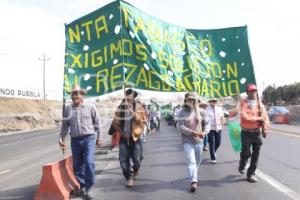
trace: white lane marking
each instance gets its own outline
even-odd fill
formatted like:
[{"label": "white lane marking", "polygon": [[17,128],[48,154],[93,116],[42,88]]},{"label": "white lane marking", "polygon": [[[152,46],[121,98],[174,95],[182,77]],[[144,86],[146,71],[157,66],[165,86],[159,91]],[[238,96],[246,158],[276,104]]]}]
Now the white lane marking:
[{"label": "white lane marking", "polygon": [[16,196],[14,197],[0,197],[0,200],[4,200],[15,199],[24,199],[24,196]]},{"label": "white lane marking", "polygon": [[279,132],[276,130],[272,130],[272,131],[271,135],[273,133],[287,136],[293,137],[300,138],[300,135],[297,135],[285,133]]},{"label": "white lane marking", "polygon": [[256,175],[258,176],[272,186],[276,189],[283,193],[291,199],[294,200],[298,200],[300,199],[300,195],[291,189],[287,186],[270,176],[266,174],[260,170],[256,170]]},{"label": "white lane marking", "polygon": [[7,171],[0,172],[0,176],[1,175],[11,172],[11,170],[5,170]]},{"label": "white lane marking", "polygon": [[296,131],[286,130],[278,128],[273,128],[272,126],[271,130],[283,132],[294,134],[298,134],[300,133]]}]

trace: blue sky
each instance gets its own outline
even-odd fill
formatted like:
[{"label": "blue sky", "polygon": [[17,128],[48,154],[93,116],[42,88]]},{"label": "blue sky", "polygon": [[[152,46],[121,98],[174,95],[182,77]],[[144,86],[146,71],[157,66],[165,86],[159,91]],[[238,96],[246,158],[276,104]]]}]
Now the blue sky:
[{"label": "blue sky", "polygon": [[[276,86],[293,83],[299,80],[297,71],[300,65],[297,61],[300,43],[300,29],[299,22],[300,16],[299,7],[296,0],[288,0],[284,1],[276,0],[248,0],[244,1],[238,0],[211,0],[207,1],[199,0],[186,0],[182,1],[168,0],[127,0],[131,4],[140,9],[167,22],[188,28],[206,29],[248,25],[249,43],[257,80],[260,89],[267,85],[275,83]],[[47,76],[46,81],[46,89],[60,96],[62,92],[65,41],[64,34],[64,23],[68,23],[111,2],[110,0],[25,0],[0,0],[0,22],[1,26],[0,35],[0,87],[12,87],[42,89],[42,64],[39,60],[45,52],[50,59],[46,65]]]}]

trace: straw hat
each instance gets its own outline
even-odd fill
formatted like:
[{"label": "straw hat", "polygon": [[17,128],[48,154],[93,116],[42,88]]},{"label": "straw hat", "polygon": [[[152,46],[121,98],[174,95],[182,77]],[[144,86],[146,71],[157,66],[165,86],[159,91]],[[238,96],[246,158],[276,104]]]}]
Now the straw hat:
[{"label": "straw hat", "polygon": [[207,101],[209,102],[218,101],[218,99],[216,98],[212,98]]},{"label": "straw hat", "polygon": [[79,85],[78,84],[74,84],[73,89],[72,87],[71,93],[76,92],[78,92],[82,95],[84,95],[88,92],[84,89],[81,89]]},{"label": "straw hat", "polygon": [[196,93],[189,92],[188,94],[187,92],[185,96],[186,100],[191,99],[196,100],[197,102],[198,98]]},{"label": "straw hat", "polygon": [[202,101],[199,103],[199,106],[208,106],[210,104],[206,103],[208,102]]}]

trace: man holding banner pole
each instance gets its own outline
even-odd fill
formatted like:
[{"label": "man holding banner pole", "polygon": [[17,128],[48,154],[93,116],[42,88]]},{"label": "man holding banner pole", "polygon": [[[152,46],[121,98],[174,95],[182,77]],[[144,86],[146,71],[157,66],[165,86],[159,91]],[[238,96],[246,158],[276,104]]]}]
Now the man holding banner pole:
[{"label": "man holding banner pole", "polygon": [[[247,98],[241,100],[240,105],[240,125],[242,130],[241,133],[242,150],[240,154],[240,160],[238,169],[241,174],[245,174],[245,169],[247,162],[247,160],[251,157],[250,167],[248,168],[247,175],[247,180],[252,183],[259,181],[255,176],[255,171],[257,167],[260,150],[262,143],[262,136],[265,138],[269,130],[270,125],[268,116],[265,108],[263,104],[259,101],[257,93],[257,87],[253,84],[249,84],[247,87]],[[251,150],[251,145],[252,147],[252,153]]]},{"label": "man holding banner pole", "polygon": [[64,116],[59,137],[59,145],[63,150],[67,147],[64,141],[68,131],[71,137],[71,147],[74,173],[80,185],[80,190],[75,192],[76,195],[80,196],[84,195],[85,199],[92,199],[90,191],[95,182],[95,161],[94,156],[96,144],[99,147],[102,143],[102,136],[100,132],[100,120],[95,106],[90,104],[83,103],[83,97],[86,93],[86,90],[81,89],[79,85],[75,84],[70,94],[72,99],[72,104],[66,107],[64,112]]}]

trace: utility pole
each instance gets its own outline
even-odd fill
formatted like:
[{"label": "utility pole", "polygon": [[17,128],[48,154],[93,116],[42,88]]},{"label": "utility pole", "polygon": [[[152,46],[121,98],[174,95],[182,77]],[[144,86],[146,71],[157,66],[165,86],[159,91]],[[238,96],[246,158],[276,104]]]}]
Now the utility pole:
[{"label": "utility pole", "polygon": [[40,61],[43,61],[43,97],[44,101],[46,97],[45,90],[45,69],[46,61],[49,61],[50,59],[51,58],[46,58],[45,52],[43,55],[43,58],[39,58]]}]

